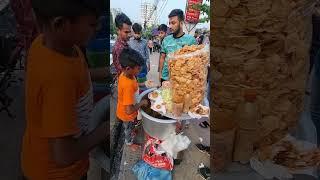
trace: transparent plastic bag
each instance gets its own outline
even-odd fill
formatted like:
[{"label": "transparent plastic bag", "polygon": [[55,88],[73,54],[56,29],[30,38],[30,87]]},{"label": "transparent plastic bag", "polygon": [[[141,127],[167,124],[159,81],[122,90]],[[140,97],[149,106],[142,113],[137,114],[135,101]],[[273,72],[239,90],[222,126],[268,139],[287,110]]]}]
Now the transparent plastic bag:
[{"label": "transparent plastic bag", "polygon": [[[301,112],[301,116],[297,124],[297,126],[294,132],[292,133],[294,137],[295,137],[300,140],[306,141],[315,144],[317,144],[317,131],[315,126],[311,118],[310,105],[310,96],[305,96],[304,106],[304,110]],[[310,80],[307,83],[307,87],[311,86],[312,80],[313,79],[308,79]],[[315,71],[314,67],[313,69],[310,76],[312,78],[314,75]]]},{"label": "transparent plastic bag", "polygon": [[191,46],[186,46],[174,53],[169,55],[169,59],[168,63],[169,65],[170,83],[172,87],[172,101],[177,104],[184,103],[185,97],[188,93],[191,97],[191,104],[189,109],[191,109],[202,103],[203,100],[206,94],[207,76],[208,72],[209,58],[209,46],[199,45],[195,45]]}]

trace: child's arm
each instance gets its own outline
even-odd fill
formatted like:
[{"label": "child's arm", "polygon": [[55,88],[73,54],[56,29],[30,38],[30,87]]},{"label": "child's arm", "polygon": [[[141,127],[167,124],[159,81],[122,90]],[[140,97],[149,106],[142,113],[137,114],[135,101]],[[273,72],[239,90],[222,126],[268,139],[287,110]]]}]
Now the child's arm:
[{"label": "child's arm", "polygon": [[65,78],[68,76],[60,74],[62,75],[54,78],[51,76],[48,83],[43,86],[42,99],[42,107],[40,127],[39,131],[39,135],[41,138],[48,139],[50,153],[50,157],[58,166],[66,167],[81,159],[85,159],[88,155],[89,151],[108,137],[107,132],[109,132],[107,122],[105,122],[88,135],[87,134],[75,139],[75,137],[79,132],[80,128],[78,124],[78,114],[75,108],[78,104],[79,99],[74,81],[72,78]]},{"label": "child's arm", "polygon": [[148,106],[148,101],[145,99],[144,98],[141,102],[134,105],[129,105],[125,106],[125,110],[127,115],[133,114],[133,113],[138,111],[142,106]]},{"label": "child's arm", "polygon": [[162,75],[163,66],[165,61],[166,54],[162,53],[161,53],[159,61],[159,70],[158,68],[159,72],[159,81],[161,81]]},{"label": "child's arm", "polygon": [[53,138],[49,139],[49,142],[52,150],[53,158],[57,165],[61,166],[62,167],[66,167],[71,165],[77,161],[86,158],[86,157],[90,151],[91,150],[96,146],[107,139],[107,132],[108,126],[107,122],[104,122],[101,126],[97,127],[93,132],[88,135],[82,136],[78,138],[74,138],[71,136],[64,137],[58,138]]}]

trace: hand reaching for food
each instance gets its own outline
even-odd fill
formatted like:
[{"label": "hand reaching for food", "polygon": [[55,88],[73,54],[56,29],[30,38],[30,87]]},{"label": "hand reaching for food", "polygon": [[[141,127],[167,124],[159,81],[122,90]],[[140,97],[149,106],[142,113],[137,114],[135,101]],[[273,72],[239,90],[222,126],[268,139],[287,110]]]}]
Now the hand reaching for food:
[{"label": "hand reaching for food", "polygon": [[147,80],[145,83],[145,86],[148,88],[154,88],[159,86],[155,83],[155,82],[151,80]]},{"label": "hand reaching for food", "polygon": [[140,106],[145,107],[147,107],[149,104],[148,100],[144,99],[140,102]]}]

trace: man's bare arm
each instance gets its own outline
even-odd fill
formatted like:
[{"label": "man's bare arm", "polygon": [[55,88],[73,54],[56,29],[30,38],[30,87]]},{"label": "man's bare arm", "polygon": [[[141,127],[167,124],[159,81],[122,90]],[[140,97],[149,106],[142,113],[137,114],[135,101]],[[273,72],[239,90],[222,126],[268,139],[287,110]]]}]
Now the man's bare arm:
[{"label": "man's bare arm", "polygon": [[134,105],[130,105],[125,107],[126,114],[131,115],[129,114],[133,114],[133,113],[138,111],[142,106],[146,106],[148,105],[148,101],[144,99],[144,100],[141,101],[141,102]]},{"label": "man's bare arm", "polygon": [[96,128],[93,132],[88,135],[82,136],[78,138],[71,137],[71,136],[59,138],[54,138],[49,140],[53,156],[53,158],[57,165],[62,166],[60,167],[65,167],[69,166],[78,161],[86,157],[90,151],[91,150],[102,142],[106,140],[107,138],[107,132],[108,125],[107,127],[107,122],[104,122],[103,124]]},{"label": "man's bare arm", "polygon": [[159,70],[159,79],[161,79],[162,69],[163,71],[163,66],[166,56],[166,54],[162,53],[161,52],[159,63],[159,67],[158,72]]}]

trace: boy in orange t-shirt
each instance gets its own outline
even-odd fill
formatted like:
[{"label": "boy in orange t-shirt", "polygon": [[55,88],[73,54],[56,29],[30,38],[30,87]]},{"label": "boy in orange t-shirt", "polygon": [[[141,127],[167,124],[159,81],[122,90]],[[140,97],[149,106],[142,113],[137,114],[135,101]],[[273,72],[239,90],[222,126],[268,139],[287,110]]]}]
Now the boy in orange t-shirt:
[{"label": "boy in orange t-shirt", "polygon": [[79,47],[86,44],[91,37],[95,32],[100,12],[99,8],[94,8],[102,6],[96,1],[60,0],[33,0],[32,5],[38,23],[43,33],[37,37],[32,44],[28,54],[28,61],[26,75],[26,127],[23,139],[22,152],[21,159],[24,178],[28,180],[81,180],[86,178],[89,164],[89,152],[95,147],[107,139],[107,123],[106,121],[97,127],[91,127],[93,117],[92,113],[93,105],[93,95],[91,81],[89,71],[83,55]]},{"label": "boy in orange t-shirt", "polygon": [[148,101],[144,99],[140,103],[136,103],[135,98],[138,92],[138,84],[136,78],[137,75],[139,74],[144,63],[143,57],[136,51],[130,48],[125,48],[127,49],[123,49],[119,57],[121,66],[122,66],[123,70],[122,74],[119,76],[118,85],[118,93],[117,114],[117,118],[122,121],[125,133],[125,143],[130,146],[133,151],[137,150],[138,145],[133,144],[133,140],[132,131],[134,126],[133,123],[137,117],[138,111],[142,106],[148,106]]}]

